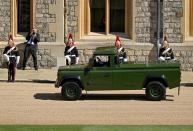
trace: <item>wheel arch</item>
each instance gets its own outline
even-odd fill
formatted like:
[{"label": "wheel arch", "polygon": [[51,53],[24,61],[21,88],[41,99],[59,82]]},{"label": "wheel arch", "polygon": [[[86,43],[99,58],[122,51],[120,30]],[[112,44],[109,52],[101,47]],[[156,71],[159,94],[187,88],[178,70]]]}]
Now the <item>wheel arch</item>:
[{"label": "wheel arch", "polygon": [[82,90],[84,89],[84,87],[81,81],[81,77],[79,76],[65,76],[62,81],[60,85],[61,86],[65,83],[71,81],[75,82],[79,85]]},{"label": "wheel arch", "polygon": [[146,78],[144,82],[143,86],[145,89],[148,84],[149,83],[153,81],[157,81],[161,83],[167,88],[168,87],[168,83],[166,78],[165,75],[159,75],[161,76],[155,75],[151,75],[147,77]]}]

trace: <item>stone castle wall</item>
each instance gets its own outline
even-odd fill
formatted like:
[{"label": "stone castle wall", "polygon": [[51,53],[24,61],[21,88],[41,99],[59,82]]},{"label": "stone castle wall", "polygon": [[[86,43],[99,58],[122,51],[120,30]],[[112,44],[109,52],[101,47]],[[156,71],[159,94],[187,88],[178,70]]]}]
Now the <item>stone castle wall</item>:
[{"label": "stone castle wall", "polygon": [[10,14],[11,16],[10,11],[11,9],[10,0],[0,0],[0,41],[4,41],[7,40],[8,31],[9,33],[11,29],[11,25],[10,22],[11,24],[11,19]]},{"label": "stone castle wall", "polygon": [[136,24],[135,28],[136,42],[141,43],[155,43],[156,39],[156,28],[157,10],[157,2],[154,0],[136,0],[135,6],[136,4],[135,11],[136,9],[135,26]]},{"label": "stone castle wall", "polygon": [[164,24],[163,25],[164,31],[163,31],[168,37],[168,41],[171,43],[182,43],[183,41],[182,29],[181,24],[182,20],[181,22],[181,17],[183,17],[183,13],[182,0],[164,0],[163,5],[163,20]]},{"label": "stone castle wall", "polygon": [[[136,0],[136,15],[135,19],[136,29],[135,31],[136,35],[136,42],[141,43],[154,43],[156,42],[156,38],[157,28],[156,29],[157,23],[157,1],[153,0]],[[183,11],[182,0],[161,0],[161,11],[162,9],[161,15],[161,19],[160,23],[161,29],[160,35],[162,38],[164,34],[168,36],[168,41],[171,43],[182,43],[183,41],[182,29],[181,24],[181,17],[183,17]]]},{"label": "stone castle wall", "polygon": [[75,32],[79,31],[78,30],[78,21],[77,10],[78,12],[77,7],[79,3],[79,0],[66,0],[66,15],[67,23],[66,23],[67,25],[67,29],[65,33],[66,38],[69,33],[73,33],[75,36]]},{"label": "stone castle wall", "polygon": [[[48,68],[57,67],[57,58],[52,56],[51,54],[52,54],[50,50],[46,49],[38,49],[37,54],[37,60],[38,68],[43,69]],[[24,51],[24,44],[17,45],[18,49],[19,47],[20,60],[19,64],[17,66],[18,68],[22,68],[23,64],[23,60],[24,56],[23,57]],[[0,48],[0,68],[5,68],[6,66],[6,64],[4,60],[3,54],[4,48]],[[33,69],[34,67],[32,56],[31,55],[26,65],[26,68]]]},{"label": "stone castle wall", "polygon": [[[135,41],[138,43],[156,43],[156,27],[157,1],[153,0],[135,0],[135,9],[136,13],[135,20],[135,33],[136,37]],[[183,39],[181,23],[181,17],[183,17],[183,11],[182,0],[161,0],[161,6],[162,10],[161,17],[161,30],[160,35],[164,34],[168,35],[169,43],[182,43]],[[57,0],[36,0],[36,3],[34,3],[34,24],[38,29],[41,35],[41,42],[56,42],[56,32],[51,32],[49,29],[49,23],[56,23],[56,14],[54,14],[49,11],[49,7],[56,4]],[[67,20],[66,26],[65,37],[67,37],[67,34],[71,32],[75,35],[78,30],[78,10],[79,0],[65,0],[65,16]],[[11,7],[11,0],[0,0],[0,40],[7,40],[7,33],[11,31],[11,20],[10,13]]]},{"label": "stone castle wall", "polygon": [[56,32],[50,32],[49,29],[49,23],[55,23],[56,21],[56,14],[53,14],[49,12],[49,6],[53,5],[53,4],[55,5],[56,4],[56,0],[36,0],[35,7],[36,11],[35,12],[35,25],[37,28],[41,36],[41,40],[39,41],[46,42],[56,42]]},{"label": "stone castle wall", "polygon": [[[131,48],[126,48],[126,52],[128,57],[128,61],[134,63],[143,62],[147,62],[156,60],[156,47],[152,45],[147,45],[145,49],[144,46],[144,45],[137,46],[131,45],[128,46]],[[176,45],[171,47],[173,49],[175,58],[177,60],[181,63],[181,69],[184,71],[193,71],[193,46],[185,46],[179,45],[181,46]],[[48,68],[57,67],[57,58],[52,56],[52,54],[51,50],[40,48],[37,53],[38,60],[38,64],[39,68]],[[78,53],[79,51],[79,58],[80,56],[79,64],[87,64],[92,56],[95,49],[91,48],[79,48]],[[0,48],[0,67],[3,67],[3,48]],[[22,66],[23,56],[23,47],[18,47],[20,48],[21,60],[19,66],[20,67]],[[33,68],[33,63],[32,58],[30,58],[27,65],[29,68]]]}]

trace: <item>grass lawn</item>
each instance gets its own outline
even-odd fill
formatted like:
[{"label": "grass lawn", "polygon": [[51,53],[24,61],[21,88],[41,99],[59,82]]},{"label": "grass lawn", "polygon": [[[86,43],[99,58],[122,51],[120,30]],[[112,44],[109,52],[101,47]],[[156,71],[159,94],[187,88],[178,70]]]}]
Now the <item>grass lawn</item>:
[{"label": "grass lawn", "polygon": [[192,126],[186,125],[188,126],[153,126],[149,125],[139,126],[138,125],[134,126],[121,126],[115,125],[109,126],[95,125],[97,126],[87,125],[89,126],[85,125],[0,125],[0,131],[193,131],[193,124]]}]

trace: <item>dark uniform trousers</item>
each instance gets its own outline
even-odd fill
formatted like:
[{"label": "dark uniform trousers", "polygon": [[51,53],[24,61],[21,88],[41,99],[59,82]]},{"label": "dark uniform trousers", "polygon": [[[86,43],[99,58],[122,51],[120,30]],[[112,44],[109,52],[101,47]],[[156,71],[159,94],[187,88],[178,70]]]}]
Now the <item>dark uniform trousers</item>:
[{"label": "dark uniform trousers", "polygon": [[36,52],[37,54],[37,49],[38,49],[37,45],[35,45],[27,44],[25,48],[24,56],[23,67],[24,69],[26,67],[26,63],[28,60],[30,56],[31,53],[32,55],[32,56],[34,64],[34,68],[37,69],[37,56]]},{"label": "dark uniform trousers", "polygon": [[8,81],[15,81],[16,67],[16,57],[9,57],[10,61],[7,65],[8,67]]}]

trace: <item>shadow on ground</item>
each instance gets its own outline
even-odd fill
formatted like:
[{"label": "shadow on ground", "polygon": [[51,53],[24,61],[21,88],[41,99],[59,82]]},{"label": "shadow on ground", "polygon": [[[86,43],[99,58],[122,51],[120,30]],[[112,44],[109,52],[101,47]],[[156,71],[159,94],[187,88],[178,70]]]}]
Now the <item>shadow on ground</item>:
[{"label": "shadow on ground", "polygon": [[64,100],[60,93],[38,93],[34,95],[35,100],[36,99],[43,100],[54,100],[59,101]]},{"label": "shadow on ground", "polygon": [[[89,100],[132,100],[143,101],[147,101],[145,94],[83,94],[80,99],[80,101]],[[59,101],[63,100],[65,101],[61,95],[60,93],[38,93],[34,95],[35,100],[36,99],[45,100],[54,100]],[[164,101],[175,101],[170,97],[175,97],[172,95],[167,95],[167,99]],[[169,96],[170,98],[168,98]]]},{"label": "shadow on ground", "polygon": [[[47,84],[54,84],[55,82],[56,81],[46,80],[39,80],[36,79],[32,80],[17,80],[13,83],[34,83]],[[0,82],[7,82],[7,80],[0,80]]]},{"label": "shadow on ground", "polygon": [[181,86],[189,87],[193,87],[193,83],[181,83]]}]

